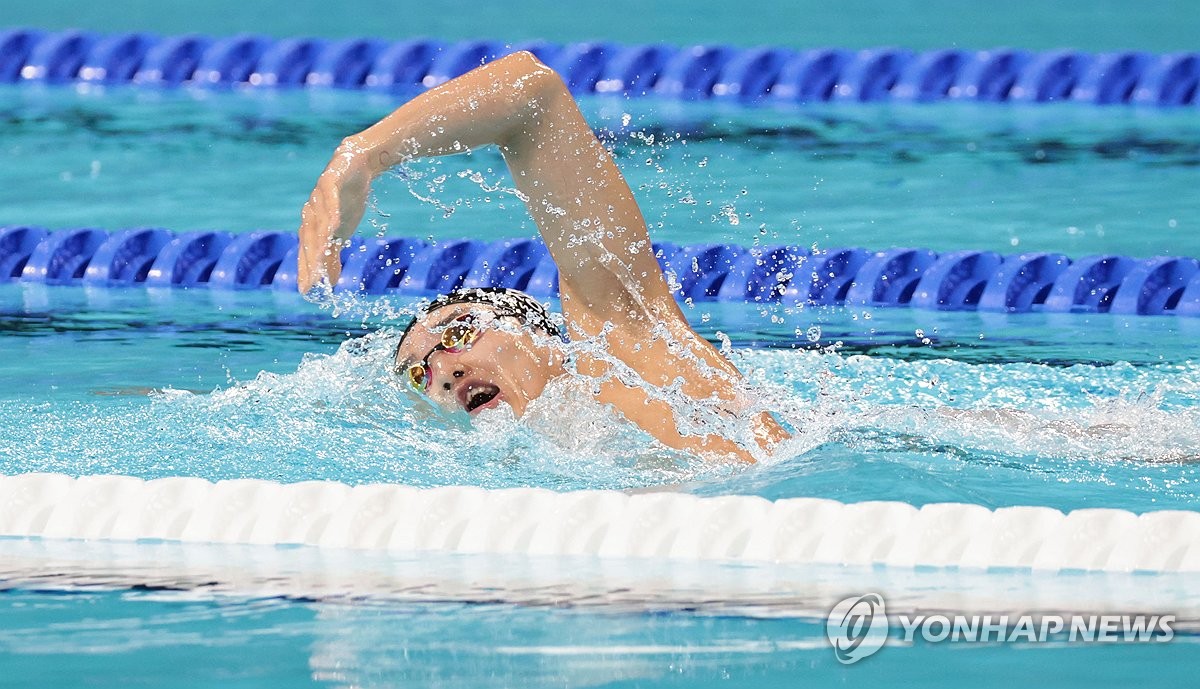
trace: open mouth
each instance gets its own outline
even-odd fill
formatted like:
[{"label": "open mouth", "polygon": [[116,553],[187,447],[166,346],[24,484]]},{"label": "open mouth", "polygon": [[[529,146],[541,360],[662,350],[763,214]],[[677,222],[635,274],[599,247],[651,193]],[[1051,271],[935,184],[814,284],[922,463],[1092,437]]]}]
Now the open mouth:
[{"label": "open mouth", "polygon": [[483,383],[469,386],[462,398],[466,410],[469,414],[487,405],[495,400],[500,395],[500,389],[495,385]]}]

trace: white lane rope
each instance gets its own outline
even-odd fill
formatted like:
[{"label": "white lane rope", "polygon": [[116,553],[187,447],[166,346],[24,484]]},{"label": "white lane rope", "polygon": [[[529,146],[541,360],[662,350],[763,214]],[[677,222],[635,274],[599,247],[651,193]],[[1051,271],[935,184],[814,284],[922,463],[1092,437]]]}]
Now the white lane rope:
[{"label": "white lane rope", "polygon": [[1066,513],[1043,507],[988,508],[969,504],[932,504],[919,508],[900,502],[845,503],[813,498],[771,500],[750,496],[701,497],[671,492],[629,494],[613,491],[556,492],[537,488],[487,489],[472,487],[417,488],[397,485],[349,485],[333,482],[280,483],[248,479],[211,482],[197,478],[142,479],[108,475],[74,478],[59,474],[0,475],[0,536],[128,541],[145,539],[231,544],[298,545],[396,552],[429,551],[788,563],[1029,569],[1039,571],[1200,572],[1200,511],[1156,511],[1139,515],[1119,509],[1084,509]]}]

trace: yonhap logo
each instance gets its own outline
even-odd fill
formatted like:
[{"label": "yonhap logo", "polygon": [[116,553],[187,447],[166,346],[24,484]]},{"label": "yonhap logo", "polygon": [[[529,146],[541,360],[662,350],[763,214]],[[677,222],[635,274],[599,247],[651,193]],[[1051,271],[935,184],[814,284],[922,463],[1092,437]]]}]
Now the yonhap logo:
[{"label": "yonhap logo", "polygon": [[[1055,642],[1078,643],[1114,642],[1137,643],[1165,643],[1175,638],[1175,614],[1096,614],[1078,613],[1070,615],[1025,613],[926,614],[898,613],[893,617],[897,625],[897,643],[908,645],[919,639],[927,643],[1036,643]],[[827,619],[826,634],[840,663],[849,665],[876,653],[888,640],[891,630],[882,596],[876,592],[844,599],[833,607]]]},{"label": "yonhap logo", "polygon": [[834,649],[837,660],[843,664],[852,664],[877,652],[884,644],[888,636],[889,628],[884,601],[881,595],[874,593],[868,593],[860,596],[848,598],[838,603],[830,612],[827,620],[826,631],[827,636]]}]

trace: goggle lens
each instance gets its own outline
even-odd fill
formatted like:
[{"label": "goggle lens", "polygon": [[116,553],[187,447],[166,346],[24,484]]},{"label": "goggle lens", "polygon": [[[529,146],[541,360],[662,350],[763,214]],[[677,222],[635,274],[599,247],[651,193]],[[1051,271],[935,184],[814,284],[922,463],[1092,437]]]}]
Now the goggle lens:
[{"label": "goggle lens", "polygon": [[441,348],[449,352],[456,353],[466,350],[477,339],[479,332],[473,323],[456,320],[445,328],[441,334]]},{"label": "goggle lens", "polygon": [[443,350],[450,353],[459,353],[468,349],[479,338],[480,331],[470,314],[458,318],[445,327],[441,334],[440,340],[429,353],[422,362],[411,364],[406,371],[407,379],[412,388],[418,392],[423,393],[427,390],[431,382],[432,374],[429,359],[436,351]]}]

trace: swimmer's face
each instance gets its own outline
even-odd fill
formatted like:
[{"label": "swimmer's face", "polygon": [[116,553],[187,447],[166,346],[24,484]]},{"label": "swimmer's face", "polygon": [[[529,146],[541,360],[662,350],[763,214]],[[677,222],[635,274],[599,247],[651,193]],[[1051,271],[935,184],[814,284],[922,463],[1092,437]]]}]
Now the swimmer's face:
[{"label": "swimmer's face", "polygon": [[518,318],[500,315],[490,307],[477,304],[452,304],[425,314],[411,328],[397,352],[395,369],[405,386],[415,382],[423,394],[443,409],[465,411],[473,416],[483,410],[507,403],[518,417],[523,414],[529,403],[540,395],[550,380],[564,373],[562,351],[552,344],[554,338],[528,327],[522,327]]}]

